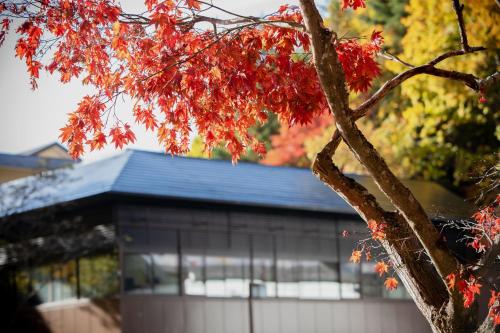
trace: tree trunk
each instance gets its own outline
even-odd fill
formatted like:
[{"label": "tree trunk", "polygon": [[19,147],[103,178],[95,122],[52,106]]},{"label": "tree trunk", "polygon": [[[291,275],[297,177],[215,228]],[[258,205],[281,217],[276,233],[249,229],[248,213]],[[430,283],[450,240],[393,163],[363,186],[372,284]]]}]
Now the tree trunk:
[{"label": "tree trunk", "polygon": [[[314,60],[319,79],[330,109],[335,118],[337,128],[343,141],[347,144],[353,154],[367,170],[380,189],[397,209],[397,213],[384,211],[370,193],[358,183],[342,174],[332,162],[332,157],[341,138],[335,136],[318,155],[313,166],[313,171],[318,177],[346,200],[359,214],[366,221],[373,220],[388,225],[386,240],[382,241],[382,245],[389,255],[398,274],[409,291],[419,309],[430,324],[433,331],[442,333],[461,332],[473,332],[479,327],[473,309],[464,309],[461,296],[456,290],[450,290],[445,283],[447,275],[458,271],[459,264],[446,246],[439,233],[419,203],[412,194],[391,171],[383,159],[356,126],[349,105],[344,73],[335,50],[336,35],[324,27],[322,20],[313,0],[301,0],[300,4],[307,30],[310,36]],[[422,253],[429,263],[423,261],[418,253]]]}]

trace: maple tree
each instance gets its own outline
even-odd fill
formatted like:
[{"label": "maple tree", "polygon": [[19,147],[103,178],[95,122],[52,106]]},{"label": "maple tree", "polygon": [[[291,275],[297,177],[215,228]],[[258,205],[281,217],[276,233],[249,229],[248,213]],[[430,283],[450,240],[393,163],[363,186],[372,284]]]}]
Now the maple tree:
[{"label": "maple tree", "polygon": [[[136,140],[132,125],[122,122],[114,112],[114,106],[120,96],[128,96],[133,102],[133,114],[137,123],[154,132],[167,153],[182,154],[188,152],[191,132],[196,129],[207,151],[224,144],[235,162],[248,147],[261,155],[265,154],[265,146],[248,130],[256,124],[266,122],[268,112],[275,113],[281,122],[291,126],[307,124],[326,114],[335,120],[336,130],[315,159],[311,169],[321,180],[344,198],[368,224],[373,240],[381,244],[390,258],[390,265],[403,282],[423,315],[435,332],[466,332],[491,330],[498,321],[498,292],[493,287],[488,318],[480,318],[472,305],[483,284],[491,280],[492,268],[500,250],[500,234],[474,233],[472,244],[481,250],[480,260],[463,264],[447,247],[442,235],[410,191],[402,184],[355,123],[392,91],[412,77],[424,74],[458,82],[478,93],[478,98],[487,99],[489,90],[500,78],[498,71],[482,78],[472,74],[438,67],[445,60],[484,51],[482,46],[470,47],[463,13],[464,8],[458,0],[449,1],[453,6],[461,38],[455,49],[440,54],[420,65],[411,65],[395,56],[391,59],[410,67],[389,80],[355,108],[348,99],[352,93],[366,92],[381,70],[376,60],[383,44],[382,32],[374,30],[368,38],[346,38],[327,28],[313,0],[300,0],[300,7],[284,5],[271,14],[261,17],[240,15],[201,0],[145,0],[145,12],[139,14],[127,13],[113,0],[5,0],[0,3],[1,43],[15,18],[19,21],[16,55],[25,62],[34,89],[41,69],[59,75],[63,83],[76,79],[94,88],[95,94],[85,97],[69,116],[67,125],[61,129],[61,140],[67,144],[73,157],[81,156],[85,150],[99,149],[108,143],[120,148]],[[333,157],[341,141],[345,143],[397,210],[386,212],[365,188],[343,174],[334,164]],[[351,260],[359,263],[364,253],[368,261],[372,256],[368,246],[354,251]],[[474,226],[498,225],[498,218],[490,209],[486,223],[476,219]],[[365,0],[342,0],[342,9],[365,7]],[[397,278],[389,275],[384,282],[387,289],[397,288]],[[380,275],[388,274],[385,261],[375,266]],[[209,15],[208,9],[227,15],[227,19]],[[429,264],[421,262],[422,253]]]}]

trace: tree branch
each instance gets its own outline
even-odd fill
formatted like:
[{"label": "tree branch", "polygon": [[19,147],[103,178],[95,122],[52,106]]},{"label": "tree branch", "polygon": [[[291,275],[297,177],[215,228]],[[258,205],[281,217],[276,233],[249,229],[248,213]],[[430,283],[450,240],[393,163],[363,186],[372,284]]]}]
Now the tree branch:
[{"label": "tree branch", "polygon": [[324,28],[321,17],[312,0],[301,0],[300,4],[307,30],[310,34],[315,64],[320,82],[331,110],[334,115],[340,134],[358,160],[364,165],[382,191],[402,215],[421,243],[434,264],[441,277],[441,284],[445,285],[445,277],[456,270],[458,266],[455,259],[441,241],[441,237],[421,206],[410,191],[403,185],[391,171],[383,159],[359,130],[352,119],[348,108],[344,74],[332,41],[336,35]]},{"label": "tree branch", "polygon": [[450,55],[452,53],[445,53],[446,57],[438,57],[424,65],[409,69],[399,74],[385,83],[369,98],[354,110],[354,117],[356,120],[362,117],[391,91],[400,85],[405,81],[417,75],[424,74],[433,76],[446,78],[457,81],[462,82],[467,86],[477,92],[484,91],[494,84],[496,82],[500,80],[500,72],[497,72],[483,79],[481,79],[471,74],[447,70],[434,67],[436,60],[441,61],[452,56],[466,54],[460,50],[460,53],[454,53]]},{"label": "tree branch", "polygon": [[[476,263],[477,269],[474,273],[479,277],[486,279],[491,275],[492,270],[494,270],[494,263],[499,259],[500,253],[500,235],[497,235],[495,239],[494,239],[488,252],[483,255],[480,260]],[[497,273],[499,271],[494,271]]]},{"label": "tree branch", "polygon": [[463,14],[463,11],[464,7],[460,2],[459,0],[453,0],[453,7],[456,14],[460,33],[462,47],[465,52],[469,52],[471,48],[470,47],[468,43],[468,40],[465,25]]},{"label": "tree branch", "polygon": [[[317,156],[312,165],[313,172],[319,179],[342,197],[366,221],[375,220],[388,226],[385,230],[387,236],[381,243],[387,253],[391,257],[392,265],[398,274],[402,278],[403,282],[422,312],[430,319],[441,308],[448,298],[446,288],[441,284],[435,282],[440,278],[430,265],[424,263],[419,259],[417,253],[423,248],[407,225],[400,214],[387,212],[381,207],[374,196],[364,187],[351,178],[347,177],[334,165],[332,158],[338,146],[340,136],[337,130],[332,138]],[[403,238],[406,242],[400,242]]]}]

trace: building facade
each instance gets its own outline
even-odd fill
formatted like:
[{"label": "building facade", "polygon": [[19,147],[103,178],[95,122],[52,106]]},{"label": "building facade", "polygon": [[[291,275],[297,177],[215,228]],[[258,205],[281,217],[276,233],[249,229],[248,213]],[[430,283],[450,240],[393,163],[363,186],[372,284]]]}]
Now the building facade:
[{"label": "building facade", "polygon": [[[25,294],[36,295],[36,303],[54,332],[306,332],[429,332],[429,327],[402,286],[392,293],[386,291],[371,262],[352,264],[348,259],[357,240],[368,236],[367,229],[351,208],[304,169],[269,167],[243,163],[233,167],[229,162],[170,157],[142,151],[128,151],[116,157],[63,171],[63,180],[37,191],[45,200],[27,200],[3,218],[1,232],[4,243],[2,267],[9,285]],[[452,206],[454,214],[467,214],[461,200],[435,184],[422,182],[409,182],[410,186],[429,212],[443,217]],[[368,178],[358,177],[358,181],[373,189]],[[7,183],[0,188],[9,193],[13,184]],[[341,237],[342,230],[349,230],[350,237]],[[373,249],[374,257],[384,255]]]}]

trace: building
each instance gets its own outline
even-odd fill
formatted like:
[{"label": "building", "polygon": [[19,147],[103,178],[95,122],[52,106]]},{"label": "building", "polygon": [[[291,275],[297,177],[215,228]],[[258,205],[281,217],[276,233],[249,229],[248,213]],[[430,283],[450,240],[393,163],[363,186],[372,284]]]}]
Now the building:
[{"label": "building", "polygon": [[[370,262],[359,265],[347,262],[357,238],[366,234],[366,228],[351,207],[314,177],[309,170],[244,163],[233,166],[230,162],[166,156],[162,154],[128,149],[119,155],[90,164],[80,164],[56,171],[50,178],[30,177],[3,184],[0,189],[13,205],[2,213],[0,236],[3,245],[0,255],[4,277],[12,288],[37,297],[36,303],[54,332],[194,332],[246,332],[250,333],[279,332],[430,332],[429,328],[403,287],[390,294],[384,289]],[[469,216],[470,212],[462,200],[436,184],[430,182],[408,181],[408,185],[430,214],[437,219]],[[390,205],[366,176],[353,176],[380,198],[380,203],[390,210]],[[36,191],[28,190],[22,200],[13,200],[21,183],[23,189],[36,187]],[[348,230],[355,236],[347,238],[340,237],[342,230]]]},{"label": "building", "polygon": [[53,143],[19,154],[0,153],[0,183],[35,174],[41,171],[63,167],[74,163],[66,148],[57,143]]}]

